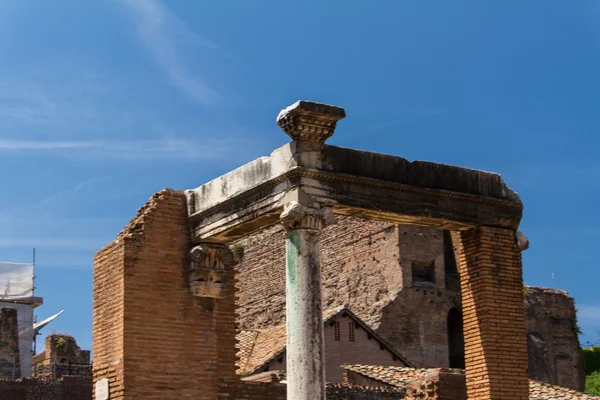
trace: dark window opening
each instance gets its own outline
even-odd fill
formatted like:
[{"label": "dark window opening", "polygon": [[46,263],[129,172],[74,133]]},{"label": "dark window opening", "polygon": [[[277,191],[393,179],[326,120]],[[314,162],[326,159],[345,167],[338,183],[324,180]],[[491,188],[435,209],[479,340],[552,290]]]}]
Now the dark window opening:
[{"label": "dark window opening", "polygon": [[355,340],[355,323],[352,321],[350,321],[349,324],[349,340],[350,342],[354,342]]},{"label": "dark window opening", "polygon": [[465,369],[464,345],[463,326],[463,321],[461,312],[455,308],[452,308],[449,313],[447,323],[449,358],[449,368],[458,368]]},{"label": "dark window opening", "polygon": [[413,286],[416,286],[420,284],[435,284],[435,260],[426,262],[420,261],[412,261],[412,276]]},{"label": "dark window opening", "polygon": [[334,340],[336,341],[340,341],[341,337],[340,332],[340,325],[339,321],[335,321],[334,330]]}]

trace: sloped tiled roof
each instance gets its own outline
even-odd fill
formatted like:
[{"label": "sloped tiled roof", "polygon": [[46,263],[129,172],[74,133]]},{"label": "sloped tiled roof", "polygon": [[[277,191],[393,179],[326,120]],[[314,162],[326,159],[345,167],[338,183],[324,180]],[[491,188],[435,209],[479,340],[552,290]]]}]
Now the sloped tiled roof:
[{"label": "sloped tiled roof", "polygon": [[[238,343],[238,359],[237,365],[239,375],[246,376],[258,372],[259,369],[269,362],[284,354],[286,346],[286,324],[274,327],[260,330],[246,330],[242,331],[237,335]],[[323,315],[324,324],[326,324],[339,315],[345,314],[351,318],[370,334],[374,339],[378,341],[390,351],[395,356],[407,365],[411,365],[403,355],[396,350],[378,335],[374,331],[352,312],[345,307],[341,307],[325,311]]]},{"label": "sloped tiled roof", "polygon": [[360,374],[366,377],[374,379],[392,386],[405,387],[407,383],[418,377],[424,376],[428,370],[424,368],[413,368],[407,367],[385,366],[361,365],[342,365],[343,368]]},{"label": "sloped tiled roof", "polygon": [[[436,369],[420,369],[404,367],[388,366],[356,365],[343,365],[342,367],[346,369],[360,374],[366,377],[397,387],[406,388],[411,381],[420,377],[424,377],[427,372]],[[529,396],[530,400],[561,400],[565,399],[570,400],[600,400],[600,397],[582,393],[575,390],[559,386],[532,380],[530,380],[529,387]],[[463,372],[463,370],[454,370]]]},{"label": "sloped tiled roof", "polygon": [[262,330],[255,330],[243,331],[238,334],[238,344],[239,348],[238,355],[239,359],[238,363],[239,373],[244,376],[254,372],[265,364],[283,353],[286,346],[286,325],[279,326]]},{"label": "sloped tiled roof", "polygon": [[537,381],[530,380],[529,391],[530,395],[529,399],[542,400],[566,399],[575,400],[599,400],[600,397],[579,392],[572,389]]}]

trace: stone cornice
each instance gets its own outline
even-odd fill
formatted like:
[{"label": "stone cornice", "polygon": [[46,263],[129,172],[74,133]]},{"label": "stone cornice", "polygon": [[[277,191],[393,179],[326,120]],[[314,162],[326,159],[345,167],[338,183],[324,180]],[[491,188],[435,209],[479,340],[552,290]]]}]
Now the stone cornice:
[{"label": "stone cornice", "polygon": [[311,178],[317,180],[330,182],[353,183],[372,187],[389,189],[404,192],[426,195],[435,198],[449,200],[455,200],[467,203],[488,205],[516,210],[522,210],[524,205],[520,202],[504,200],[481,196],[449,191],[442,189],[434,189],[418,187],[399,183],[380,180],[319,170],[308,169],[300,167],[296,167],[281,175],[254,187],[236,196],[234,196],[214,206],[190,216],[190,222],[196,222],[207,216],[218,212],[229,207],[242,200],[249,198],[278,184],[294,178],[303,177]]}]

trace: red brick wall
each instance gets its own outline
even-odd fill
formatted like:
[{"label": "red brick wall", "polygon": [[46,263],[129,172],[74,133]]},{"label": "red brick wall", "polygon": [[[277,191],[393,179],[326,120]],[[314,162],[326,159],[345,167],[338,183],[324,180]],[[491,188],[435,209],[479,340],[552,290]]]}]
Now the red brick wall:
[{"label": "red brick wall", "polygon": [[424,376],[415,378],[409,385],[406,397],[406,400],[428,399],[431,400],[467,400],[464,371],[460,370],[444,369],[433,369],[426,372]]},{"label": "red brick wall", "polygon": [[94,380],[110,377],[111,399],[136,398],[168,400],[188,397],[196,399],[216,399],[220,386],[239,382],[235,372],[235,327],[234,292],[226,299],[199,299],[190,294],[186,266],[186,254],[191,245],[184,192],[164,190],[153,196],[115,241],[97,254],[95,264],[94,313]]},{"label": "red brick wall", "polygon": [[469,399],[490,399],[523,400],[528,399],[527,353],[523,291],[521,254],[516,245],[515,231],[488,227],[481,227],[473,230],[453,233],[461,281],[464,327],[467,393]]},{"label": "red brick wall", "polygon": [[442,289],[445,287],[444,261],[444,252],[443,231],[435,228],[412,225],[398,225],[398,231],[400,262],[404,277],[404,287],[417,286],[419,283],[414,280],[412,276],[412,266],[413,262],[421,262],[433,265],[434,275],[434,282],[430,285]]},{"label": "red brick wall", "polygon": [[[323,309],[331,309],[346,305],[356,314],[416,365],[436,367],[448,365],[447,316],[450,309],[459,304],[457,293],[447,292],[444,287],[443,233],[437,229],[393,224],[348,217],[338,217],[338,224],[325,228],[321,241],[323,276]],[[243,262],[238,266],[240,326],[244,329],[263,328],[285,323],[285,279],[284,234],[281,226],[273,226],[240,241],[244,248]],[[435,262],[437,287],[403,288],[403,284],[410,284],[411,262],[412,258]]]},{"label": "red brick wall", "polygon": [[124,275],[124,242],[122,238],[111,243],[95,254],[94,261],[93,321],[93,353],[94,357],[93,368],[94,381],[106,378],[110,380],[111,394],[116,400],[123,397],[123,339]]},{"label": "red brick wall", "polygon": [[[348,304],[352,310],[364,320],[369,320],[372,305],[388,296],[389,292],[400,289],[402,281],[398,259],[397,237],[394,225],[384,223],[344,217],[340,217],[337,224],[324,229],[321,240],[323,275],[323,309],[335,308]],[[285,240],[282,226],[275,225],[238,242],[245,247],[243,261],[238,267],[240,328],[245,329],[258,329],[285,323]]]},{"label": "red brick wall", "polygon": [[65,377],[60,380],[54,380],[48,379],[40,380],[33,378],[25,378],[17,380],[0,380],[0,399],[5,400],[91,400],[92,398],[92,383],[91,378],[75,377]]}]

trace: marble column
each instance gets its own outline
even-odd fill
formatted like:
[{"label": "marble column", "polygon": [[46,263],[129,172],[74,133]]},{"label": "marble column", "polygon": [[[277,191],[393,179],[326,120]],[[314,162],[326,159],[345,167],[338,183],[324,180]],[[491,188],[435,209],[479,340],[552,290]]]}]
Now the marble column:
[{"label": "marble column", "polygon": [[324,227],[335,222],[335,217],[329,208],[313,208],[304,206],[296,202],[290,202],[285,207],[280,219],[286,230],[286,313],[287,335],[287,400],[325,400],[324,330],[322,316],[322,294],[320,248],[320,234]]}]

